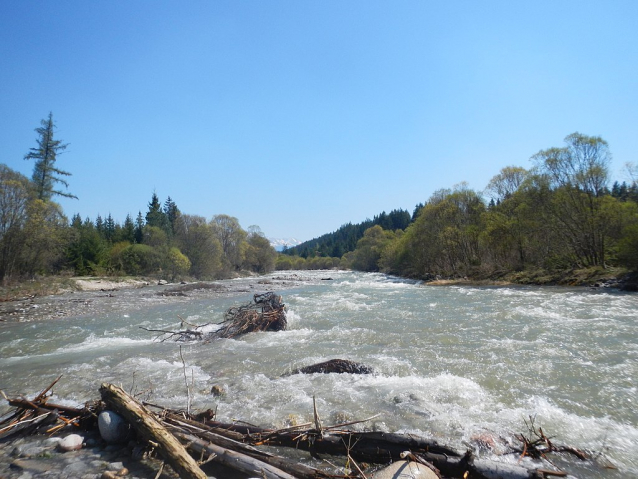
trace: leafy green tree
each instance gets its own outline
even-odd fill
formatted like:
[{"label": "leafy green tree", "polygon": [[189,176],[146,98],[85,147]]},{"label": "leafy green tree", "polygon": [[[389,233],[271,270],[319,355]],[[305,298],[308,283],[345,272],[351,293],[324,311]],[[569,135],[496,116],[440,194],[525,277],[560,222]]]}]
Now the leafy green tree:
[{"label": "leafy green tree", "polygon": [[608,144],[602,138],[573,133],[565,138],[566,147],[542,150],[532,157],[537,166],[538,173],[546,177],[552,190],[552,197],[550,213],[556,220],[559,232],[571,251],[571,261],[577,266],[591,266],[604,265],[606,241],[606,221],[605,214],[607,210],[602,208],[603,202],[602,198],[607,190],[609,164],[611,160]]},{"label": "leafy green tree", "polygon": [[374,272],[380,270],[379,261],[385,248],[397,237],[392,231],[386,231],[379,225],[375,225],[365,231],[364,236],[358,241],[357,246],[351,256],[351,267],[356,270],[363,271]]},{"label": "leafy green tree", "polygon": [[237,218],[221,214],[213,217],[210,224],[221,245],[223,254],[223,268],[229,271],[234,271],[240,268],[244,260],[245,246],[247,234],[241,227]]},{"label": "leafy green tree", "polygon": [[180,249],[189,259],[191,263],[189,274],[194,277],[201,279],[214,279],[220,276],[222,260],[222,247],[215,233],[204,217],[184,214],[180,216],[176,222],[175,238]]},{"label": "leafy green tree", "polygon": [[514,166],[509,166],[503,168],[499,173],[491,179],[486,189],[486,191],[492,199],[498,202],[502,201],[512,196],[520,187],[528,176],[529,172],[525,168]]},{"label": "leafy green tree", "polygon": [[258,226],[250,226],[247,241],[247,245],[245,250],[244,267],[253,271],[260,273],[266,273],[273,270],[276,262],[277,253],[268,240],[261,231]]},{"label": "leafy green tree", "polygon": [[57,271],[62,267],[64,260],[64,252],[69,240],[68,235],[68,220],[63,214],[61,208],[55,203],[36,199],[27,204],[27,220],[24,227],[24,246],[21,259],[22,264],[21,268],[24,274],[33,277],[37,274],[50,274]]},{"label": "leafy green tree", "polygon": [[482,216],[486,209],[485,205],[480,195],[462,183],[453,190],[445,189],[434,192],[428,202],[420,211],[415,222],[407,228],[405,234],[398,239],[400,248],[393,246],[393,253],[386,258],[386,264],[398,269],[400,274],[422,278],[435,274],[463,276],[476,269],[481,264],[481,253],[479,237],[482,227]]},{"label": "leafy green tree", "polygon": [[38,133],[37,148],[31,148],[29,153],[23,158],[26,160],[35,160],[35,164],[32,179],[36,192],[37,198],[41,200],[48,201],[55,195],[71,198],[78,198],[67,192],[56,189],[56,185],[60,184],[68,189],[68,182],[61,177],[71,176],[71,173],[67,172],[56,167],[55,164],[58,156],[66,149],[68,145],[54,139],[54,133],[55,125],[52,118],[52,113],[50,113],[47,119],[41,121],[41,127],[34,129]]},{"label": "leafy green tree", "polygon": [[121,254],[121,260],[126,273],[132,275],[141,275],[157,273],[161,268],[163,260],[160,253],[153,247],[143,244],[134,244],[127,247]]},{"label": "leafy green tree", "polygon": [[171,275],[171,280],[174,281],[188,273],[188,272],[191,267],[191,263],[188,257],[183,254],[179,249],[175,247],[171,247],[168,254],[168,262],[169,268]]},{"label": "leafy green tree", "polygon": [[13,272],[19,272],[19,260],[24,242],[23,231],[27,218],[27,208],[30,198],[30,182],[26,177],[0,163],[0,281],[12,276]]}]

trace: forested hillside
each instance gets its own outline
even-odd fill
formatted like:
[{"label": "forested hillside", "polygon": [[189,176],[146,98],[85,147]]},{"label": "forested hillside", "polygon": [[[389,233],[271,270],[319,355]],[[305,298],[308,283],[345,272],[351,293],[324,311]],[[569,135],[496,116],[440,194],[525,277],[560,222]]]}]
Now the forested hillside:
[{"label": "forested hillside", "polygon": [[[409,212],[399,209],[391,211],[388,215],[384,212],[376,216],[371,220],[369,219],[357,224],[348,223],[342,226],[334,232],[325,234],[317,238],[307,241],[296,246],[285,250],[284,254],[306,258],[319,256],[324,257],[335,257],[340,258],[346,253],[354,250],[367,229],[375,225],[378,225],[386,230],[392,231],[405,229],[413,219]],[[417,209],[423,206],[419,205]]]}]

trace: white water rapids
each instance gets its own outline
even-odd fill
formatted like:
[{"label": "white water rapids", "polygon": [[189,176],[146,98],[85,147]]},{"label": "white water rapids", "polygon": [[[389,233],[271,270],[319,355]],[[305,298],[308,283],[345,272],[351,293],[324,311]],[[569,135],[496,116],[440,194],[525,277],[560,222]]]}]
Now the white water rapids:
[{"label": "white water rapids", "polygon": [[[556,461],[579,478],[638,477],[638,348],[638,295],[614,291],[550,287],[513,287],[428,286],[383,275],[333,271],[274,273],[271,280],[296,273],[299,280],[277,288],[288,308],[288,331],[250,334],[238,340],[217,340],[210,343],[181,343],[189,381],[194,380],[193,409],[217,408],[219,421],[239,420],[268,427],[312,420],[312,396],[325,425],[381,415],[362,427],[421,434],[463,451],[470,447],[483,457],[515,463],[519,457],[477,449],[477,435],[512,442],[515,434],[528,432],[524,421],[530,417],[558,442],[599,454],[598,463],[583,463],[570,457]],[[0,323],[0,388],[10,394],[36,394],[59,374],[65,375],[55,389],[55,401],[76,405],[97,397],[100,382],[112,382],[137,391],[152,390],[152,400],[168,407],[186,407],[187,396],[178,342],[154,342],[155,335],[139,328],[179,329],[179,316],[192,323],[220,322],[226,308],[250,301],[252,294],[208,299],[159,300],[144,289],[114,294],[113,305],[102,313],[46,321]],[[334,358],[349,359],[373,367],[373,375],[325,374],[281,376],[289,370]],[[227,393],[219,399],[210,395],[211,385],[221,385]],[[603,468],[609,462],[618,469]]]}]

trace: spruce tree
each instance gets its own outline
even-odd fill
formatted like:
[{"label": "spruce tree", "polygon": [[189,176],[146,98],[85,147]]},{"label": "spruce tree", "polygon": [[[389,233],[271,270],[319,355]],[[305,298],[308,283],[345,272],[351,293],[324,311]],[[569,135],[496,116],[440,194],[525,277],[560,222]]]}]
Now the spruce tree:
[{"label": "spruce tree", "polygon": [[180,214],[180,212],[175,202],[169,196],[165,202],[164,207],[164,212],[167,222],[167,233],[172,236],[175,232],[175,223]]},{"label": "spruce tree", "polygon": [[38,199],[45,201],[49,201],[55,195],[78,199],[75,195],[54,188],[56,184],[61,184],[68,188],[68,182],[60,176],[71,176],[71,173],[58,169],[55,165],[57,155],[61,153],[68,147],[59,140],[54,140],[54,133],[55,125],[52,119],[52,113],[50,113],[47,119],[41,121],[41,127],[35,129],[39,136],[36,148],[31,148],[29,153],[24,158],[25,160],[34,159],[35,163],[32,178]]},{"label": "spruce tree", "polygon": [[135,224],[134,239],[136,244],[140,244],[144,241],[143,240],[144,218],[143,217],[141,211],[139,211],[137,216]]},{"label": "spruce tree", "polygon": [[151,201],[148,205],[148,211],[146,214],[146,224],[149,226],[157,227],[165,231],[167,222],[166,216],[162,208],[158,197],[154,191]]}]

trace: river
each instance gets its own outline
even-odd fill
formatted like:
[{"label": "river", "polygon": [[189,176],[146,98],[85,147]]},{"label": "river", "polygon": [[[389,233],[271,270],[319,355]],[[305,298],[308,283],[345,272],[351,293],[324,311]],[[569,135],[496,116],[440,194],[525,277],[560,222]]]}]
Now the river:
[{"label": "river", "polygon": [[[287,305],[289,328],[284,332],[251,334],[236,340],[181,344],[189,382],[194,381],[193,409],[216,408],[220,421],[238,419],[258,425],[277,426],[312,420],[313,395],[324,425],[380,416],[361,427],[420,434],[464,451],[469,447],[488,459],[515,462],[519,459],[478,448],[477,437],[494,439],[497,452],[518,433],[526,433],[530,415],[554,441],[599,454],[598,463],[582,463],[569,457],[555,460],[579,478],[638,477],[638,324],[638,295],[611,290],[556,287],[518,287],[429,286],[389,276],[340,271],[278,272],[269,277]],[[97,398],[100,382],[108,381],[148,396],[167,407],[185,407],[188,399],[178,343],[157,341],[154,334],[142,329],[179,329],[180,317],[191,323],[220,322],[226,308],[249,301],[251,294],[210,298],[159,299],[147,288],[114,294],[109,308],[67,318],[32,322],[0,323],[0,388],[10,394],[35,394],[59,374],[65,375],[55,389],[55,401],[75,405]],[[350,359],[374,368],[374,375],[329,374],[281,376],[295,368],[334,358]],[[249,292],[251,279],[221,281],[235,287],[241,282]],[[211,385],[220,385],[226,393],[218,398],[210,394]],[[602,467],[611,463],[617,470]]]}]

